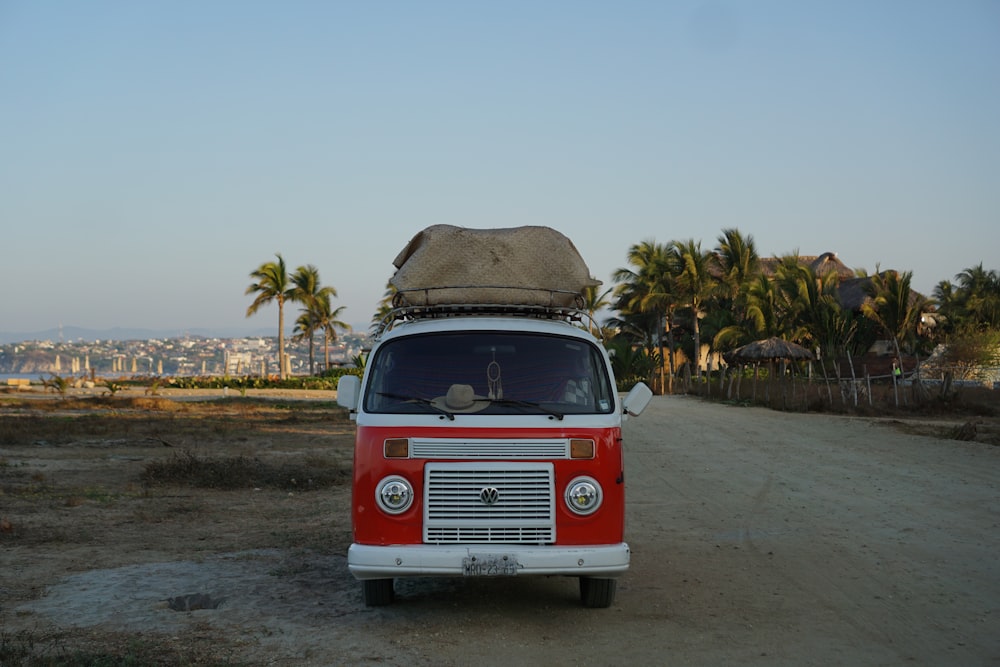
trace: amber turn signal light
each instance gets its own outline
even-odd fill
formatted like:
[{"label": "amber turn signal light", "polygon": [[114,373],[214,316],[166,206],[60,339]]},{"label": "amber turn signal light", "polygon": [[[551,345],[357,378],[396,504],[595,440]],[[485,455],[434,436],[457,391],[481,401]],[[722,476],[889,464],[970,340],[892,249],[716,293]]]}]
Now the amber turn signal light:
[{"label": "amber turn signal light", "polygon": [[408,458],[409,454],[409,439],[401,438],[399,439],[388,439],[384,441],[384,454],[385,458]]},{"label": "amber turn signal light", "polygon": [[572,459],[594,459],[595,447],[594,441],[581,439],[570,439],[570,453]]}]

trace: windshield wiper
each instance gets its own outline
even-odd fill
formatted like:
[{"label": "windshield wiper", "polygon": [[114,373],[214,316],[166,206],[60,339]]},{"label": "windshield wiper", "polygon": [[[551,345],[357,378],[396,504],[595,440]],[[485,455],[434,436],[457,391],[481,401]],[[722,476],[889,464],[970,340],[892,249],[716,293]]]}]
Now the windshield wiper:
[{"label": "windshield wiper", "polygon": [[494,399],[490,401],[493,404],[506,405],[531,408],[535,409],[552,416],[559,420],[563,419],[564,415],[560,412],[544,406],[539,403],[513,399]]},{"label": "windshield wiper", "polygon": [[[390,392],[376,392],[379,396],[396,399],[405,402],[425,405],[446,416],[451,420],[455,420],[455,414],[435,404],[429,399]],[[560,412],[544,406],[539,403],[514,399],[494,399],[489,402],[493,404],[528,408],[534,409],[554,417],[559,420],[564,419],[564,414]]]},{"label": "windshield wiper", "polygon": [[376,392],[377,395],[389,398],[393,398],[405,402],[425,405],[442,414],[448,417],[448,419],[453,421],[455,418],[454,414],[434,404],[431,400],[420,397],[409,396],[390,392]]}]

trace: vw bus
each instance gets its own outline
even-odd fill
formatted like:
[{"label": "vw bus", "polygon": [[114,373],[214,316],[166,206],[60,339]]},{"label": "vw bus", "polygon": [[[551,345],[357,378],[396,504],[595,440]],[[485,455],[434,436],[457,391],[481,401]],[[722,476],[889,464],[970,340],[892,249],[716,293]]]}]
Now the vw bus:
[{"label": "vw bus", "polygon": [[352,500],[353,541],[348,552],[348,569],[362,584],[365,605],[388,605],[394,598],[394,579],[410,577],[499,577],[553,575],[577,576],[582,605],[608,608],[614,601],[617,577],[629,568],[630,552],[624,536],[625,482],[621,426],[623,418],[641,413],[652,392],[641,382],[624,399],[617,393],[608,352],[581,324],[587,316],[575,307],[509,303],[439,304],[397,307],[377,334],[362,377],[343,376],[338,385],[338,401],[356,421]]}]

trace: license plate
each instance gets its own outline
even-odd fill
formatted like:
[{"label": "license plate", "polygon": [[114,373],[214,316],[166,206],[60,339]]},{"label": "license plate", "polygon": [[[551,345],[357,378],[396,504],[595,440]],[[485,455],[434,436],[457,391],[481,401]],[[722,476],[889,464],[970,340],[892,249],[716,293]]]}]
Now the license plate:
[{"label": "license plate", "polygon": [[514,555],[508,554],[472,554],[463,558],[463,576],[515,576],[518,572],[519,566]]}]

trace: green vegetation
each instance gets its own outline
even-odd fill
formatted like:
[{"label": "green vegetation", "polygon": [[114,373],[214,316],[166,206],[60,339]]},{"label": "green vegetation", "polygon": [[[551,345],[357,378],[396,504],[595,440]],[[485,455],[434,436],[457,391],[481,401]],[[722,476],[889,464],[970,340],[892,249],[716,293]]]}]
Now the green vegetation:
[{"label": "green vegetation", "polygon": [[330,369],[329,346],[336,338],[336,329],[349,330],[349,326],[340,320],[344,307],[332,308],[331,298],[338,296],[333,286],[322,286],[317,268],[312,265],[300,266],[289,276],[283,256],[279,253],[276,261],[263,263],[249,275],[256,280],[248,286],[244,293],[257,295],[246,311],[247,318],[254,314],[264,305],[274,302],[278,305],[278,327],[279,379],[287,380],[285,357],[284,326],[284,305],[289,301],[303,304],[302,311],[295,324],[295,334],[298,338],[307,340],[309,344],[310,375],[314,374],[313,336],[318,332],[323,332],[326,369]]},{"label": "green vegetation", "polygon": [[736,229],[724,229],[714,249],[706,250],[695,239],[659,243],[649,238],[628,248],[628,265],[614,272],[613,307],[619,315],[607,323],[615,330],[608,347],[615,350],[619,377],[643,377],[659,392],[672,392],[678,364],[702,359],[691,370],[698,384],[704,359],[725,354],[752,341],[778,337],[819,353],[818,371],[835,375],[880,339],[889,340],[896,360],[906,355],[927,358],[938,344],[946,343],[957,363],[998,366],[996,341],[1000,338],[1000,275],[979,265],[957,275],[958,284],[940,283],[932,300],[911,290],[912,273],[887,270],[869,276],[862,270],[849,270],[833,255],[805,258],[796,254],[766,259],[759,257],[753,238]]},{"label": "green vegetation", "polygon": [[278,331],[279,375],[282,380],[286,378],[284,358],[285,353],[284,336],[284,306],[285,302],[294,298],[294,292],[287,271],[284,259],[280,254],[276,254],[278,262],[265,262],[249,275],[257,281],[247,287],[245,294],[256,294],[255,299],[247,309],[245,316],[249,317],[257,312],[261,306],[274,302],[278,305]]},{"label": "green vegetation", "polygon": [[982,380],[983,368],[1000,367],[1000,274],[995,270],[986,270],[981,264],[964,270],[956,276],[957,285],[944,280],[936,286],[934,294],[938,309],[935,314],[934,338],[945,345],[941,361],[956,379]]},{"label": "green vegetation", "polygon": [[1000,274],[995,270],[986,271],[981,263],[975,267],[967,268],[956,276],[957,285],[944,280],[935,287],[934,297],[939,307],[942,329],[945,334],[978,330],[1000,330]]},{"label": "green vegetation", "polygon": [[66,378],[52,373],[49,378],[40,378],[42,385],[48,390],[52,390],[56,392],[61,396],[65,396],[71,386],[71,382],[69,378]]},{"label": "green vegetation", "polygon": [[309,344],[309,353],[310,375],[315,375],[313,347],[314,334],[318,331],[323,333],[323,341],[325,365],[326,370],[330,370],[330,359],[329,350],[330,344],[336,341],[336,329],[350,331],[350,326],[339,319],[345,307],[333,308],[331,298],[338,296],[334,287],[321,285],[318,270],[312,265],[298,267],[292,278],[295,300],[303,304],[302,312],[296,322],[295,331],[299,339],[307,339]]},{"label": "green vegetation", "polygon": [[205,376],[168,378],[158,388],[203,389],[222,389],[227,387],[238,390],[242,396],[246,396],[246,389],[335,390],[340,377],[344,375],[362,376],[363,368],[339,368],[335,367],[319,376],[304,377],[300,376],[291,376],[283,379],[255,376]]},{"label": "green vegetation", "polygon": [[372,317],[370,325],[370,332],[376,332],[385,319],[393,309],[393,302],[397,291],[391,281],[386,283],[385,290],[381,299],[378,304],[375,312]]},{"label": "green vegetation", "polygon": [[105,389],[108,393],[112,397],[120,391],[126,388],[125,384],[119,381],[107,380],[103,380],[100,384],[101,387]]}]

